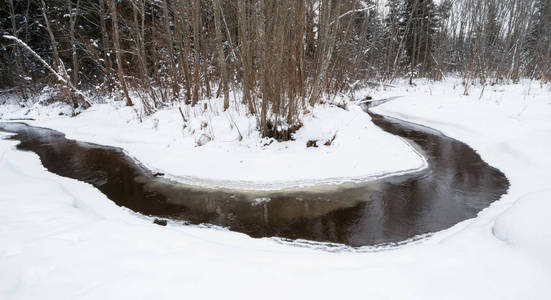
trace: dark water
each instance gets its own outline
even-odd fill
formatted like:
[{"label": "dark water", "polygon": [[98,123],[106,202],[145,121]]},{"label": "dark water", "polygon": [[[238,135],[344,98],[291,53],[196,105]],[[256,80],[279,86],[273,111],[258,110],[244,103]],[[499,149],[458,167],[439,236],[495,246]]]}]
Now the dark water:
[{"label": "dark water", "polygon": [[117,204],[147,215],[183,220],[195,224],[205,223],[219,225],[257,237],[278,237],[340,243],[357,246],[399,242],[417,235],[438,231],[449,227],[463,220],[474,217],[478,212],[500,197],[508,189],[508,182],[503,173],[482,161],[478,154],[462,142],[450,138],[430,129],[394,119],[371,114],[375,124],[389,132],[406,138],[424,152],[429,162],[430,168],[415,175],[396,176],[364,184],[351,184],[330,188],[318,188],[304,191],[268,192],[244,192],[194,188],[156,177],[147,170],[130,159],[119,149],[65,139],[64,134],[48,129],[32,127],[19,123],[0,123],[0,130],[18,133],[12,139],[21,141],[17,149],[33,151],[38,154],[44,166],[53,173],[91,183]]}]

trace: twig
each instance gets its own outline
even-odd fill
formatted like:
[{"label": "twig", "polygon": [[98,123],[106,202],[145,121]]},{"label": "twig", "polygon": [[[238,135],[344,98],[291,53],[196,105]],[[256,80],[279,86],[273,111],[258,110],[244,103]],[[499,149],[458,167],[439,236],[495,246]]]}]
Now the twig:
[{"label": "twig", "polygon": [[188,122],[187,121],[184,115],[180,106],[179,105],[178,109],[182,118],[184,123]]}]

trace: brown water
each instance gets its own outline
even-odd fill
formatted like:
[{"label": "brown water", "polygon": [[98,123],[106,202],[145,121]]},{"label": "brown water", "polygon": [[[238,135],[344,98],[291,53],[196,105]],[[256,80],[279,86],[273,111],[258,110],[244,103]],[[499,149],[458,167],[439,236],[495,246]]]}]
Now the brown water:
[{"label": "brown water", "polygon": [[463,220],[473,217],[508,190],[508,182],[503,173],[485,163],[476,152],[462,142],[447,137],[432,129],[370,113],[375,124],[388,132],[405,138],[424,153],[429,162],[430,167],[420,173],[387,178],[365,184],[347,184],[336,187],[320,187],[302,191],[256,192],[235,191],[195,188],[159,178],[124,154],[120,149],[66,139],[63,133],[48,129],[29,126],[21,123],[0,123],[0,130],[18,133],[10,139],[20,140],[18,149],[32,151],[38,154],[44,166],[53,173],[91,183],[117,204],[147,215],[186,221],[193,224],[215,224],[256,237],[278,237],[340,243],[352,246],[358,246],[395,243],[423,234],[446,229]]}]

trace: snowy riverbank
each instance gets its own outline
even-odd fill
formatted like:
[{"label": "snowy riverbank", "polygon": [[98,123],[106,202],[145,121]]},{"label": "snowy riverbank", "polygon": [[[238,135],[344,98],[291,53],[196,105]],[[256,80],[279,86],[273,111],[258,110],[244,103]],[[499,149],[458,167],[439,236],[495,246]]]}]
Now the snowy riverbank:
[{"label": "snowy riverbank", "polygon": [[262,139],[256,129],[256,120],[250,116],[244,116],[234,108],[224,112],[219,101],[207,102],[209,109],[203,113],[203,103],[195,108],[186,107],[183,111],[186,119],[185,123],[177,107],[163,109],[140,122],[133,108],[125,107],[119,103],[97,104],[75,117],[59,116],[63,108],[55,105],[47,107],[36,105],[30,109],[22,109],[17,106],[0,106],[0,121],[13,118],[36,119],[24,121],[28,124],[56,129],[66,134],[68,138],[105,145],[119,147],[152,170],[165,173],[167,177],[189,184],[213,187],[224,187],[250,189],[274,189],[337,183],[363,181],[390,175],[420,170],[427,166],[423,157],[406,142],[381,130],[370,121],[370,117],[356,105],[348,105],[346,110],[330,104],[320,105],[303,117],[304,126],[295,133],[293,141],[279,142],[272,139]]},{"label": "snowy riverbank", "polygon": [[[477,95],[465,97],[450,84],[427,84],[407,90],[409,96],[383,105],[375,110],[433,127],[472,146],[487,162],[505,172],[511,183],[510,192],[473,219],[462,222],[423,241],[387,251],[331,253],[312,249],[283,245],[272,239],[254,239],[234,232],[174,224],[163,227],[152,224],[150,220],[115,205],[90,185],[47,173],[35,154],[14,150],[15,141],[0,140],[0,286],[1,299],[160,299],[203,298],[323,299],[353,297],[377,299],[548,299],[551,295],[551,192],[549,188],[551,164],[548,154],[551,150],[551,92],[548,87],[506,86],[479,99]],[[378,92],[380,96],[404,95],[406,87]]]},{"label": "snowy riverbank", "polygon": [[500,240],[539,259],[547,271],[551,271],[551,176],[551,100],[551,86],[527,80],[517,84],[492,86],[470,86],[468,96],[463,95],[463,89],[459,79],[436,84],[422,83],[417,86],[378,92],[381,97],[403,93],[408,95],[374,108],[376,112],[435,128],[447,135],[465,142],[475,149],[486,162],[504,172],[511,184],[508,194],[480,215],[491,217],[488,222],[492,225],[491,232]]}]

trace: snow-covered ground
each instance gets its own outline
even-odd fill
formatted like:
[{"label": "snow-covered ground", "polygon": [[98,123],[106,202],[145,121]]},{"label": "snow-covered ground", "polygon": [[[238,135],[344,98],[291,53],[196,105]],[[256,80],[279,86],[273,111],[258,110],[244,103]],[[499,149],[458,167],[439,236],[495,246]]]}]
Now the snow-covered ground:
[{"label": "snow-covered ground", "polygon": [[[369,116],[357,106],[351,105],[346,110],[330,104],[320,105],[303,117],[303,127],[293,135],[295,141],[279,142],[272,139],[262,139],[256,127],[257,122],[253,116],[237,112],[246,108],[240,105],[223,112],[221,99],[201,103],[194,108],[184,107],[185,123],[177,107],[164,109],[140,121],[134,108],[124,107],[119,101],[96,105],[74,118],[59,114],[67,107],[56,105],[46,107],[39,105],[30,108],[21,108],[17,105],[0,105],[0,121],[11,118],[36,119],[24,121],[30,124],[56,129],[66,134],[69,138],[122,148],[130,155],[151,169],[163,173],[168,177],[188,184],[249,189],[273,189],[374,179],[394,174],[420,170],[426,167],[426,161],[406,142],[381,130],[371,122]],[[318,147],[307,147],[308,141],[315,141]]]},{"label": "snow-covered ground", "polygon": [[376,92],[377,96],[406,96],[375,108],[380,112],[433,127],[472,146],[487,162],[503,171],[511,182],[510,192],[473,219],[464,221],[421,242],[383,251],[345,251],[334,253],[282,244],[272,239],[256,239],[234,232],[174,224],[163,227],[152,224],[151,220],[117,206],[90,185],[47,173],[34,153],[15,151],[15,141],[0,140],[0,299],[178,299],[185,298],[304,299],[355,298],[380,299],[551,299],[551,157],[551,89],[528,82],[512,86],[487,87],[480,98],[480,88],[471,88],[469,96],[462,96],[464,90],[453,79],[442,83],[420,83],[414,88],[402,86]]},{"label": "snow-covered ground", "polygon": [[529,252],[538,257],[548,270],[551,270],[551,155],[551,85],[542,86],[539,82],[525,80],[518,84],[495,86],[471,86],[468,91],[468,96],[463,95],[464,89],[460,80],[456,79],[434,84],[426,81],[418,86],[384,91],[376,93],[381,97],[400,94],[407,96],[386,103],[373,109],[376,112],[436,128],[445,134],[465,142],[475,149],[486,162],[504,172],[511,183],[510,191],[488,211],[494,211],[497,216],[492,230],[497,238],[518,248]]}]

